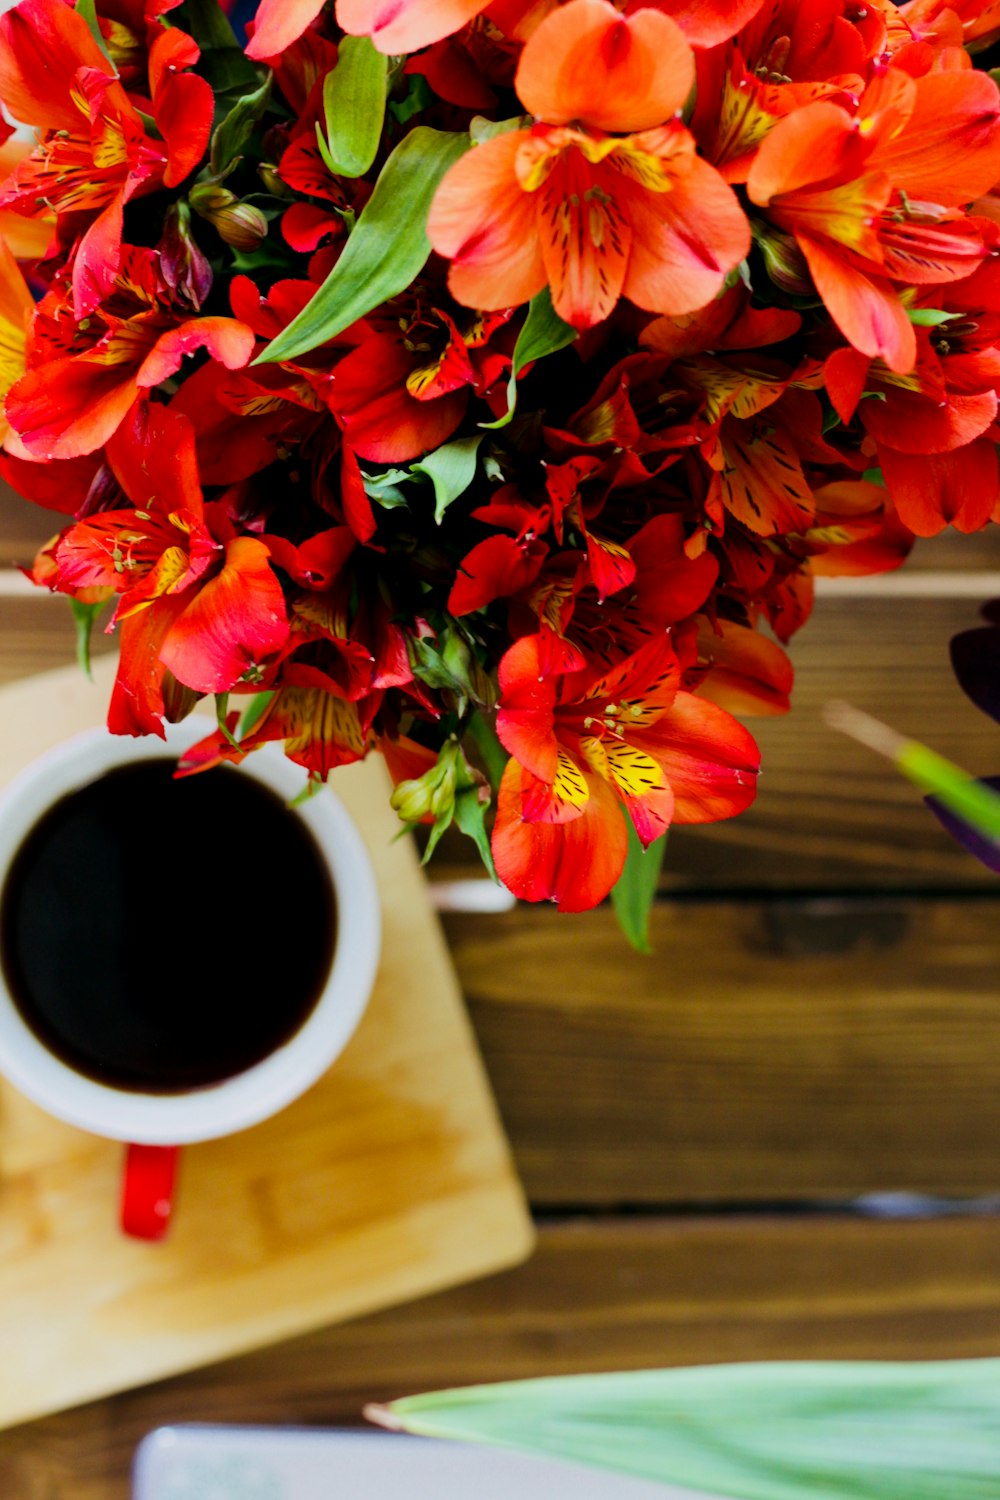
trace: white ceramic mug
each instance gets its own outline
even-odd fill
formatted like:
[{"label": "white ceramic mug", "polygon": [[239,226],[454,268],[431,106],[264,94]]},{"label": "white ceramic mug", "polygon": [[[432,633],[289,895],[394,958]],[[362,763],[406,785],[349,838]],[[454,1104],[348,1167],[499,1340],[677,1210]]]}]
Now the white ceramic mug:
[{"label": "white ceramic mug", "polygon": [[[0,965],[0,1074],[53,1116],[98,1135],[129,1143],[123,1184],[122,1223],[127,1232],[143,1238],[161,1238],[169,1221],[178,1146],[234,1133],[273,1115],[306,1091],[330,1066],[345,1047],[365,1009],[377,972],[381,935],[379,896],[372,866],[361,836],[339,799],[327,788],[288,812],[304,821],[327,865],[335,899],[337,936],[328,975],[317,1002],[296,1033],[261,1061],[220,1082],[179,1093],[162,1094],[108,1086],[78,1072],[50,1051],[23,1019],[9,991]],[[59,800],[122,765],[179,754],[214,729],[214,722],[199,716],[167,728],[166,743],[153,737],[138,740],[112,736],[104,728],[81,734],[39,757],[0,794],[0,890],[19,848],[46,812]],[[251,754],[235,774],[254,777],[288,802],[303,789],[303,773],[273,744]]]}]

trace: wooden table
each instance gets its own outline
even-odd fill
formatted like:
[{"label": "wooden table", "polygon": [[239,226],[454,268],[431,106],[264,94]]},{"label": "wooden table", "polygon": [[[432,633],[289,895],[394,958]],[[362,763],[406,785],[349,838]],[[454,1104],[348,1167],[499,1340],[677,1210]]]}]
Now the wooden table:
[{"label": "wooden table", "polygon": [[[784,1357],[940,1357],[1000,1354],[1000,885],[953,847],[895,775],[821,726],[818,705],[840,693],[982,773],[1000,770],[1000,730],[964,702],[947,666],[948,635],[975,622],[978,601],[1000,593],[1000,533],[924,544],[904,574],[827,592],[793,651],[800,679],[792,717],[756,722],[766,765],[757,808],[736,823],[674,836],[654,927],[656,957],[644,961],[623,949],[607,911],[575,919],[527,907],[502,916],[448,916],[446,927],[493,1084],[540,1227],[540,1249],[528,1265],[490,1280],[0,1434],[0,1493],[4,1500],[126,1500],[131,1453],[145,1430],[168,1421],[356,1423],[363,1401],[476,1380],[660,1364]],[[72,629],[63,600],[0,593],[0,681],[64,663],[72,656]],[[0,500],[0,568],[27,560],[50,524],[20,502]],[[447,846],[436,879],[459,873],[460,850]]]}]

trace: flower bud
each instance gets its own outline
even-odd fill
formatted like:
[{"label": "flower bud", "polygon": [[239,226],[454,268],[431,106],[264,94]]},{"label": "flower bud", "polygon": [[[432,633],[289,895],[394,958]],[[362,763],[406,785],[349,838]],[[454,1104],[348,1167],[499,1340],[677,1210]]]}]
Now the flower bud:
[{"label": "flower bud", "polygon": [[190,210],[188,204],[177,200],[168,210],[165,216],[163,233],[158,248],[161,273],[175,300],[188,304],[194,311],[199,311],[210,292],[213,278],[210,264],[193,239],[190,230]]},{"label": "flower bud", "polygon": [[815,296],[815,289],[805,260],[793,236],[782,232],[771,225],[753,221],[754,240],[763,255],[768,276],[782,290],[792,295]]},{"label": "flower bud", "polygon": [[198,214],[212,224],[225,242],[237,250],[252,251],[267,234],[267,221],[261,210],[252,205],[241,202],[231,191],[216,184],[197,184],[189,195],[190,204]]},{"label": "flower bud", "polygon": [[438,762],[419,778],[403,781],[397,784],[390,797],[390,804],[405,823],[417,823],[432,818],[436,821],[449,820],[453,811],[458,775],[460,750],[456,741],[450,739],[439,753]]},{"label": "flower bud", "polygon": [[258,167],[258,175],[265,189],[273,195],[280,198],[289,199],[293,197],[292,191],[280,176],[275,165],[268,163],[261,163]]}]

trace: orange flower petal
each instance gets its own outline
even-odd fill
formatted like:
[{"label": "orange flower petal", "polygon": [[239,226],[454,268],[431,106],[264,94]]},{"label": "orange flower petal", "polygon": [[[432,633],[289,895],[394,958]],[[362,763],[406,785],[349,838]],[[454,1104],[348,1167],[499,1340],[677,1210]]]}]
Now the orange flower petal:
[{"label": "orange flower petal", "polygon": [[947,453],[915,456],[880,447],[879,456],[883,475],[901,521],[915,536],[928,537],[936,535],[950,525],[962,533],[976,532],[986,525],[1000,497],[996,448],[992,441],[982,437],[965,447]]},{"label": "orange flower petal", "polygon": [[288,624],[281,586],[270,566],[267,546],[253,537],[239,537],[227,544],[225,563],[220,573],[200,589],[172,628],[161,649],[161,660],[181,682],[201,693],[226,692],[236,685],[246,671],[279,651],[288,637]]},{"label": "orange flower petal", "polygon": [[566,823],[526,823],[522,817],[523,797],[534,779],[513,760],[507,765],[499,792],[497,816],[491,850],[500,879],[514,895],[526,900],[557,902],[561,912],[577,912],[592,909],[608,894],[623,870],[627,848],[627,834],[624,818],[609,785],[600,777],[587,776],[591,795],[581,815]]},{"label": "orange flower petal", "polygon": [[607,131],[628,132],[656,126],[671,118],[684,104],[694,84],[694,55],[678,25],[657,10],[645,9],[623,18],[609,0],[571,0],[543,21],[524,48],[514,86],[528,111],[547,123],[566,124],[577,120]]},{"label": "orange flower petal", "polygon": [[143,387],[155,386],[177,372],[185,356],[204,348],[217,361],[229,369],[238,369],[246,365],[253,353],[255,341],[253,332],[246,324],[227,317],[209,317],[188,320],[161,336],[138,370],[137,383]]},{"label": "orange flower petal", "polygon": [[5,242],[0,238],[0,444],[11,426],[3,414],[3,398],[11,386],[24,374],[26,330],[33,311],[34,303],[19,267]]},{"label": "orange flower petal", "polygon": [[731,515],[759,536],[798,534],[807,529],[814,515],[813,497],[803,472],[800,459],[787,435],[777,429],[753,428],[745,424],[727,424],[724,439],[725,469],[712,480],[710,495],[719,497]]},{"label": "orange flower petal", "polygon": [[632,3],[651,5],[657,10],[674,18],[692,45],[704,48],[713,47],[733,36],[755,16],[762,7],[764,0],[632,0]]},{"label": "orange flower petal", "polygon": [[841,107],[825,100],[802,107],[778,122],[761,144],[747,179],[747,191],[753,202],[765,207],[778,196],[831,180],[847,181],[860,174],[869,152],[851,116]]},{"label": "orange flower petal", "polygon": [[245,50],[248,56],[255,60],[275,58],[299,38],[323,8],[324,0],[262,0],[255,14],[254,33]]},{"label": "orange flower petal", "polygon": [[137,395],[135,370],[126,365],[106,365],[80,358],[68,358],[51,361],[29,372],[11,388],[6,400],[6,414],[29,454],[38,459],[69,458],[92,452],[104,444],[123,420]]},{"label": "orange flower petal", "polygon": [[152,733],[164,739],[164,680],[167,670],[160,653],[163,642],[186,607],[185,595],[166,595],[153,605],[122,621],[120,628],[119,665],[108,713],[108,729],[115,734],[137,735]]},{"label": "orange flower petal", "polygon": [[426,230],[434,250],[452,261],[448,288],[460,303],[487,311],[520,305],[530,300],[547,283],[537,224],[537,211],[533,195],[523,192],[514,169],[517,155],[524,142],[531,139],[527,132],[515,131],[504,134],[473,148],[450,168],[434,197]]},{"label": "orange flower petal", "polygon": [[571,144],[557,155],[551,170],[535,193],[542,254],[556,312],[568,323],[583,330],[605,319],[619,300],[625,279],[632,239],[632,227],[613,191],[619,184],[588,162],[583,152]]},{"label": "orange flower petal", "polygon": [[15,120],[46,129],[63,129],[78,135],[86,119],[74,81],[78,68],[93,69],[106,77],[112,70],[107,59],[99,49],[83,16],[62,0],[24,0],[0,18],[0,97]]},{"label": "orange flower petal", "polygon": [[913,327],[891,284],[880,276],[867,274],[835,252],[835,247],[801,234],[797,238],[820,296],[840,330],[854,347],[871,358],[880,357],[897,373],[905,373],[913,368],[916,358],[916,341]]},{"label": "orange flower petal", "polygon": [[960,206],[989,191],[1000,178],[1000,93],[990,76],[977,70],[936,72],[916,81],[916,104],[905,129],[877,148],[871,163],[890,175],[894,185],[915,197],[924,197],[944,206]]},{"label": "orange flower petal", "polygon": [[635,186],[629,195],[627,210],[633,226],[632,250],[624,283],[624,295],[647,311],[671,315],[690,313],[703,307],[719,293],[729,273],[740,263],[750,250],[750,226],[734,192],[708,163],[694,157],[687,172],[664,193],[645,192]]},{"label": "orange flower petal", "polygon": [[[337,0],[336,17],[339,24],[348,34],[369,36],[378,50],[387,54],[411,53],[454,33],[486,8],[489,0]],[[289,0],[268,0],[276,12],[286,8]]]},{"label": "orange flower petal", "polygon": [[740,813],[754,801],[760,757],[755,741],[746,729],[725,710],[685,692],[679,692],[670,708],[652,727],[634,735],[635,743],[655,757],[665,773],[675,797],[675,823],[701,823],[721,820]]}]

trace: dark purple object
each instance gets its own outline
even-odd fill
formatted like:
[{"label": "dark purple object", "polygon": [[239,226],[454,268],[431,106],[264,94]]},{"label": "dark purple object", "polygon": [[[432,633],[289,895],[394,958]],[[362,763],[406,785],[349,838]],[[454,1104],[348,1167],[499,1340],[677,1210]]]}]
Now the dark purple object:
[{"label": "dark purple object", "polygon": [[996,721],[1000,723],[1000,624],[981,627],[960,633],[952,639],[950,648],[952,665],[958,681],[963,690],[976,706]]},{"label": "dark purple object", "polygon": [[[995,873],[1000,873],[1000,843],[984,836],[970,827],[965,821],[943,806],[935,796],[928,796],[924,799],[926,804],[936,816],[948,833],[985,866]],[[1000,792],[1000,775],[978,779],[981,783]],[[974,635],[982,632],[969,632]],[[999,631],[993,633],[1000,635]]]}]

